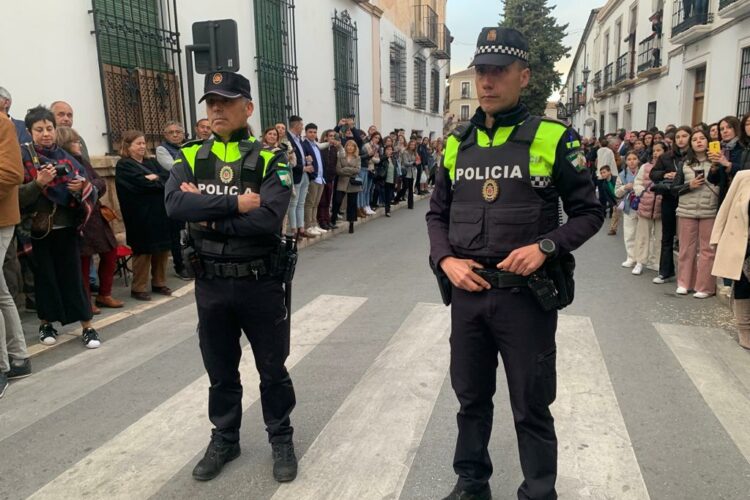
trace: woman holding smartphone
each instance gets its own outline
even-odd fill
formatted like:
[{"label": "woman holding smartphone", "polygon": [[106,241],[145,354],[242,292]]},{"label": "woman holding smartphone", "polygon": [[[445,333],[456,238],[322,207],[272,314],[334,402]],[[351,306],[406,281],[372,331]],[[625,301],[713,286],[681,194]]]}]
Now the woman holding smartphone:
[{"label": "woman holding smartphone", "polygon": [[680,238],[677,281],[678,286],[675,292],[679,295],[686,295],[689,290],[695,290],[693,297],[703,299],[715,294],[715,280],[711,274],[715,252],[709,243],[719,204],[719,188],[705,177],[713,165],[708,156],[708,138],[703,129],[698,128],[690,135],[690,147],[684,164],[677,169],[672,192],[679,197],[677,210],[678,228]]},{"label": "woman holding smartphone", "polygon": [[743,148],[739,141],[740,137],[740,120],[733,116],[728,116],[719,121],[719,132],[721,139],[720,145],[715,145],[709,151],[708,157],[713,164],[713,168],[707,174],[709,181],[719,186],[719,206],[722,203],[727,193],[730,184],[734,176],[741,168]]}]

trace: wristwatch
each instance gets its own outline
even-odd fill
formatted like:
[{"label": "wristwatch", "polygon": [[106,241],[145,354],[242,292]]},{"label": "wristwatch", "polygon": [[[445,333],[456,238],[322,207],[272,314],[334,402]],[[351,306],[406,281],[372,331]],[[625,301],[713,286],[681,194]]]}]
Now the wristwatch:
[{"label": "wristwatch", "polygon": [[555,242],[550,239],[546,238],[538,241],[538,244],[541,252],[546,256],[551,256],[555,254],[557,248]]}]

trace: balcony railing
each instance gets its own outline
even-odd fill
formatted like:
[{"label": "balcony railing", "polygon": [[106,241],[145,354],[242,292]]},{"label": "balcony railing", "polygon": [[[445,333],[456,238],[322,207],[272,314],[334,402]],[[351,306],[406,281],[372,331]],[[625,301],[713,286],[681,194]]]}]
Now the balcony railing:
[{"label": "balcony railing", "polygon": [[436,12],[431,6],[418,1],[415,7],[415,23],[413,33],[413,38],[415,43],[425,48],[438,48],[438,17]]},{"label": "balcony railing", "polygon": [[452,39],[451,32],[445,24],[440,24],[438,31],[438,40],[437,47],[433,53],[433,57],[436,59],[442,59],[446,60],[451,58],[451,45]]},{"label": "balcony railing", "polygon": [[673,5],[672,31],[671,36],[674,37],[688,30],[693,27],[701,25],[705,25],[713,22],[713,14],[708,12],[708,1],[698,2],[691,2],[692,6],[689,12],[685,12],[684,8],[684,4],[682,0],[674,0]]},{"label": "balcony railing", "polygon": [[596,94],[602,91],[602,71],[597,71],[594,76],[594,78],[592,81],[593,86],[595,95]]},{"label": "balcony railing", "polygon": [[661,38],[656,35],[656,33],[651,33],[653,34],[639,43],[638,64],[638,73],[642,72],[652,68],[657,68],[661,66],[661,48],[662,42]]},{"label": "balcony railing", "polygon": [[629,51],[619,57],[617,61],[616,75],[615,79],[617,84],[627,79],[631,79],[630,63],[632,55]]},{"label": "balcony railing", "polygon": [[604,77],[603,90],[606,90],[613,85],[613,77],[614,63],[609,63],[604,70]]}]

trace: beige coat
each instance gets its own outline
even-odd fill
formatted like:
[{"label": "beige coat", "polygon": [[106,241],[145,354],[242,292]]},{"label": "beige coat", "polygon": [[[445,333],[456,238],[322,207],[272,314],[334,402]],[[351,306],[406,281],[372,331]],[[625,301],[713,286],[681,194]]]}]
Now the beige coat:
[{"label": "beige coat", "polygon": [[336,190],[339,191],[351,193],[357,193],[362,191],[362,186],[354,186],[350,184],[350,178],[358,175],[361,169],[361,161],[359,156],[352,158],[346,156],[344,148],[339,145],[337,170],[338,181]]},{"label": "beige coat", "polygon": [[716,245],[716,251],[712,273],[715,276],[732,279],[736,281],[740,279],[748,242],[749,232],[748,228],[749,224],[748,207],[750,203],[750,170],[743,170],[736,174],[728,192],[716,217],[710,241],[710,245]]}]

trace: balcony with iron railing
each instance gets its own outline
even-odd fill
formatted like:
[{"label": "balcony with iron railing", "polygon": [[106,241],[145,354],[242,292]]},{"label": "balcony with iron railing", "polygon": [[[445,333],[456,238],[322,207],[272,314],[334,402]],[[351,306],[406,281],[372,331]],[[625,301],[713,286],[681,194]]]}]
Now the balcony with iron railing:
[{"label": "balcony with iron railing", "polygon": [[434,9],[429,5],[422,2],[425,0],[418,0],[415,6],[415,22],[413,26],[413,39],[415,43],[425,48],[438,48],[438,16]]},{"label": "balcony with iron railing", "polygon": [[713,22],[713,14],[708,12],[709,1],[697,2],[687,2],[691,9],[686,12],[684,0],[673,0],[673,9],[671,38],[673,43],[678,44],[691,42],[711,30],[710,26]]},{"label": "balcony with iron railing", "polygon": [[615,83],[619,84],[624,81],[632,79],[632,74],[630,66],[630,62],[633,55],[629,52],[627,52],[620,56],[617,61],[615,80]]},{"label": "balcony with iron railing", "polygon": [[750,13],[750,0],[719,0],[719,16],[728,19],[739,18],[749,13]]},{"label": "balcony with iron railing", "polygon": [[438,28],[438,39],[437,48],[433,52],[433,57],[436,59],[440,59],[447,60],[451,58],[451,45],[452,39],[451,32],[445,24],[441,24]]},{"label": "balcony with iron railing", "polygon": [[594,90],[594,93],[597,94],[601,92],[602,90],[602,71],[597,71],[594,76],[592,82]]},{"label": "balcony with iron railing", "polygon": [[639,74],[662,66],[661,61],[661,55],[662,39],[656,33],[652,33],[651,35],[639,43],[638,54],[638,66],[637,70]]},{"label": "balcony with iron railing", "polygon": [[604,71],[603,90],[607,90],[613,85],[613,81],[614,63],[610,63],[605,67]]}]

